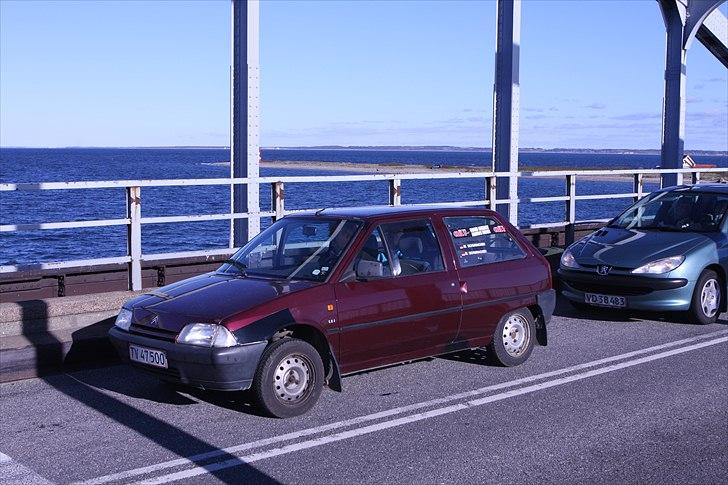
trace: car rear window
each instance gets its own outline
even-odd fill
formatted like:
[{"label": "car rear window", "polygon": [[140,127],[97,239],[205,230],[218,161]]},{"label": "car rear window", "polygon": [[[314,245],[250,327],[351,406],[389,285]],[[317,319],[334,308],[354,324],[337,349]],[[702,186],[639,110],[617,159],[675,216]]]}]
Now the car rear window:
[{"label": "car rear window", "polygon": [[500,222],[493,218],[484,216],[466,216],[462,217],[448,217],[444,220],[450,234],[461,267],[465,267],[502,262],[525,257],[525,253]]}]

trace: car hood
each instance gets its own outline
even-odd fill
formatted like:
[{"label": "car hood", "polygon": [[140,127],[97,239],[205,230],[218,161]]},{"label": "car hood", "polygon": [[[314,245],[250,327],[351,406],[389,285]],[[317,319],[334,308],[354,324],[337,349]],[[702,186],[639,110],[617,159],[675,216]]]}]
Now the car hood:
[{"label": "car hood", "polygon": [[604,264],[619,268],[625,268],[634,269],[653,261],[673,256],[684,255],[697,247],[713,242],[710,238],[702,234],[685,232],[647,231],[632,229],[611,228],[606,227],[588,236],[572,247],[572,252],[578,264],[587,266],[591,265]]},{"label": "car hood", "polygon": [[314,282],[279,280],[269,280],[208,273],[159,288],[129,300],[124,306],[132,311],[134,324],[156,327],[164,330],[177,332],[189,322],[217,323],[229,316],[249,309],[274,299],[318,284]]}]

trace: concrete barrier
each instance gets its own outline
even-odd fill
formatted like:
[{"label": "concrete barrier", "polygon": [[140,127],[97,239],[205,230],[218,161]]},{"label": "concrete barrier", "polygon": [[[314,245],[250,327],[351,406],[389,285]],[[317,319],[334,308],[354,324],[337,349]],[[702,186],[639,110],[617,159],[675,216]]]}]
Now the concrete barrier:
[{"label": "concrete barrier", "polygon": [[36,377],[78,367],[111,363],[118,359],[106,336],[121,306],[125,301],[141,292],[120,291],[90,295],[31,300],[0,304],[0,382]]}]

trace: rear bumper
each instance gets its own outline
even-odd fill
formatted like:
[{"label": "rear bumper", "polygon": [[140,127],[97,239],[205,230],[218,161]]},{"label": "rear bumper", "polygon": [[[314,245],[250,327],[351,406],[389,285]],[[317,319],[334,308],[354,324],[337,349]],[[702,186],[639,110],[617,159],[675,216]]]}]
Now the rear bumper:
[{"label": "rear bumper", "polygon": [[556,304],[556,292],[553,288],[537,295],[537,302],[542,312],[544,319],[544,324],[550,323]]},{"label": "rear bumper", "polygon": [[[244,390],[250,388],[259,360],[267,344],[266,341],[225,348],[210,348],[188,345],[135,335],[114,327],[109,332],[109,337],[123,361],[131,364],[136,368],[167,381],[179,383],[203,389],[218,390]],[[168,368],[166,369],[130,361],[129,356],[129,343],[157,350],[161,350],[166,353]]]}]

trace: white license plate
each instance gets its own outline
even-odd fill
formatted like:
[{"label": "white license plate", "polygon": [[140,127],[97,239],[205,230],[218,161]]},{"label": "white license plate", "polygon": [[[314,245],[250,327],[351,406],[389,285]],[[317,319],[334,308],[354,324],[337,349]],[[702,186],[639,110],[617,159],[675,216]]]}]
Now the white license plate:
[{"label": "white license plate", "polygon": [[131,344],[129,346],[129,354],[132,361],[138,362],[162,368],[168,368],[168,365],[165,352],[138,346]]},{"label": "white license plate", "polygon": [[626,298],[624,297],[589,293],[585,293],[584,298],[585,303],[593,305],[610,307],[623,308],[627,306]]}]

